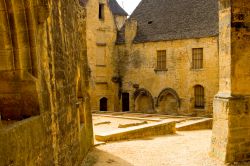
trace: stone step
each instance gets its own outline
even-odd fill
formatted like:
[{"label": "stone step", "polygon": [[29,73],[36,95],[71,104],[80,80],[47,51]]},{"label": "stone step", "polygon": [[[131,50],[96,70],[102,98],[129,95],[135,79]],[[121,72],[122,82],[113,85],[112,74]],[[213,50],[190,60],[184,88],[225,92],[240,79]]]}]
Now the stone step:
[{"label": "stone step", "polygon": [[95,139],[98,141],[104,142],[117,141],[131,139],[141,138],[151,136],[163,135],[168,134],[172,134],[176,132],[175,124],[177,123],[173,122],[167,122],[161,121],[163,122],[158,122],[144,125],[131,127],[118,130],[115,130],[107,132],[102,133],[98,133],[95,135]]},{"label": "stone step", "polygon": [[212,129],[212,127],[213,119],[211,118],[203,118],[205,119],[195,120],[188,120],[180,123],[176,125],[176,130],[179,131],[183,131],[198,130],[208,129]]}]

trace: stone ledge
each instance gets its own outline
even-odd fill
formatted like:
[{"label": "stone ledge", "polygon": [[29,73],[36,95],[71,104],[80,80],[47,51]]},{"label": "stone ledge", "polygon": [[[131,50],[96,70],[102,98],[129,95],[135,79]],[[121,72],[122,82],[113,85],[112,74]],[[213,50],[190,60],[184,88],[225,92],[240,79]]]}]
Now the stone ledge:
[{"label": "stone ledge", "polygon": [[[155,122],[159,122],[162,120],[154,119],[143,118],[137,117],[130,117],[120,116],[106,115],[102,114],[98,114],[98,116],[109,117],[123,119],[139,120],[142,120]],[[95,116],[95,114],[92,115]]]},{"label": "stone ledge", "polygon": [[163,135],[168,134],[172,134],[176,132],[175,125],[177,123],[173,122],[159,122],[155,123],[149,124],[123,129],[118,131],[116,130],[108,132],[96,134],[95,137],[97,141],[107,142],[112,141],[116,141],[130,139],[140,138],[150,136]]},{"label": "stone ledge", "polygon": [[203,119],[192,122],[188,122],[183,124],[177,125],[176,130],[179,131],[183,131],[198,130],[208,129],[212,129],[213,119],[211,118],[207,118],[209,119]]}]

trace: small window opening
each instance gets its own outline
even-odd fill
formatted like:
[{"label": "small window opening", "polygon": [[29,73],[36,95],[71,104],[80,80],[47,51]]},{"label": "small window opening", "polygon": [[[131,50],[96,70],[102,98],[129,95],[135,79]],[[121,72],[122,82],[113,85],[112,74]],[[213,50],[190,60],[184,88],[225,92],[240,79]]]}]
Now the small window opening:
[{"label": "small window opening", "polygon": [[160,70],[166,70],[166,50],[158,50],[157,53],[157,69]]},{"label": "small window opening", "polygon": [[154,22],[152,21],[148,21],[148,24],[152,24]]},{"label": "small window opening", "polygon": [[99,19],[104,20],[104,4],[99,4]]},{"label": "small window opening", "polygon": [[202,69],[203,67],[203,48],[193,48],[192,51],[192,69]]}]

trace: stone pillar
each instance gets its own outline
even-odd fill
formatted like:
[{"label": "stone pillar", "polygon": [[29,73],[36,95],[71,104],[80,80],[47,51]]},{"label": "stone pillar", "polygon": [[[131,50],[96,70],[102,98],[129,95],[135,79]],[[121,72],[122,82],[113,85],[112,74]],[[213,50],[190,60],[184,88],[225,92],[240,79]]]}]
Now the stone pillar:
[{"label": "stone pillar", "polygon": [[219,0],[219,74],[220,72],[219,79],[220,84],[219,91],[214,100],[214,117],[211,154],[224,161],[227,163],[250,160],[250,5],[249,0]]}]

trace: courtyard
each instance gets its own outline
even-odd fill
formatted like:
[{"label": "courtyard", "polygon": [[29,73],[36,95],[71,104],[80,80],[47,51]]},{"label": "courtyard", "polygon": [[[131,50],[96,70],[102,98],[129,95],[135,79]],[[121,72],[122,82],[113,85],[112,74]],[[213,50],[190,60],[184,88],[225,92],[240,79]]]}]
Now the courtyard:
[{"label": "courtyard", "polygon": [[[207,129],[202,128],[201,122],[207,121],[207,118],[201,117],[195,117],[175,116],[152,114],[128,113],[116,113],[93,113],[93,120],[94,132],[96,136],[100,133],[111,132],[120,132],[125,128],[133,129],[135,127],[148,125],[156,123],[160,121],[171,122],[176,122],[176,133],[154,136],[150,136],[134,139],[130,139],[108,142],[100,142],[95,140],[95,146],[88,155],[83,164],[87,166],[162,166],[222,166],[226,165],[214,158],[209,154],[210,150],[212,133],[211,126],[207,125]],[[249,166],[250,163],[234,163],[234,165],[241,166]],[[189,131],[179,131],[181,126],[191,126],[191,127],[182,129],[186,129]],[[200,125],[200,129],[196,127]]]},{"label": "courtyard", "polygon": [[209,150],[211,134],[211,130],[204,130],[200,131],[178,132],[173,135],[168,135],[156,137],[150,137],[133,140],[130,140],[105,144],[95,147],[89,154],[85,162],[86,165],[103,166],[109,165],[116,166],[220,166],[223,164],[218,161],[210,158],[208,154]]},{"label": "courtyard", "polygon": [[[112,142],[100,145],[95,147],[88,155],[82,166],[149,166],[222,166],[226,165],[214,158],[209,155],[212,130],[197,130],[195,131],[187,131],[177,132],[176,134],[170,135],[159,136],[128,140],[116,142]],[[249,166],[250,164],[249,162],[247,163],[237,163],[231,164],[237,166]]]}]

